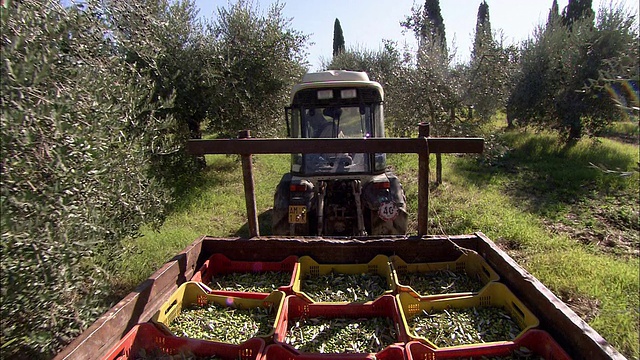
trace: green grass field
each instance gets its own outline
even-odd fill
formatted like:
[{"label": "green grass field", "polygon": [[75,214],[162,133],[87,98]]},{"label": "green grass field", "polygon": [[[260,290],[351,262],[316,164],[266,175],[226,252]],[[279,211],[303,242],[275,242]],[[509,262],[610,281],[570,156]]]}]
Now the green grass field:
[{"label": "green grass field", "polygon": [[[638,145],[603,138],[582,140],[570,147],[563,144],[556,134],[519,131],[508,132],[498,126],[484,136],[488,139],[486,156],[443,156],[443,184],[431,185],[429,222],[430,234],[466,234],[482,231],[561,298],[618,350],[630,359],[639,359],[640,288],[638,251],[640,247],[638,215],[639,207]],[[125,242],[128,250],[120,267],[121,275],[114,286],[129,291],[201,234],[222,237],[248,235],[240,164],[237,156],[207,156],[207,170],[193,182],[192,187],[175,207],[174,211],[159,231],[143,230],[144,236]],[[289,167],[289,155],[262,155],[254,157],[257,204],[262,234],[270,234],[269,214],[276,185]],[[388,162],[402,179],[411,213],[410,231],[416,234],[417,182],[417,156],[410,154],[389,155]],[[431,180],[435,178],[435,155],[432,159]]]}]

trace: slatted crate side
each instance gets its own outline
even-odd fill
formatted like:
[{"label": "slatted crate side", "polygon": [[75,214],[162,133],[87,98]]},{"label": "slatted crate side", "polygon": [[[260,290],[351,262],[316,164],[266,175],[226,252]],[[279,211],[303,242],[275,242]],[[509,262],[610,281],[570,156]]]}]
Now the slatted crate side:
[{"label": "slatted crate side", "polygon": [[496,357],[506,357],[512,355],[518,351],[523,352],[523,346],[529,351],[529,357],[539,356],[547,360],[571,360],[571,358],[561,346],[545,331],[537,329],[530,329],[512,343],[479,344],[471,347],[456,347],[435,349],[419,341],[412,341],[406,344],[406,355],[408,360],[434,360],[457,359],[463,358],[472,359],[478,359]]},{"label": "slatted crate side", "polygon": [[[421,298],[425,300],[452,297],[474,295],[486,288],[490,283],[499,281],[500,277],[497,273],[482,257],[472,250],[465,252],[459,258],[454,261],[444,262],[407,263],[401,256],[395,255],[388,257],[391,264],[396,293],[405,292],[411,293],[415,297]],[[428,274],[444,270],[451,271],[457,273],[466,275],[482,284],[482,288],[475,292],[457,292],[438,294],[423,294],[400,280],[403,275],[410,273]]]},{"label": "slatted crate side", "polygon": [[[463,309],[492,306],[504,309],[518,325],[521,331],[514,340],[519,338],[525,334],[527,330],[533,329],[539,325],[539,320],[503,283],[492,283],[476,295],[442,299],[428,300],[416,298],[408,293],[401,293],[396,296],[398,302],[403,325],[409,337],[413,340],[420,341],[435,349],[440,348],[430,340],[415,334],[409,325],[409,321],[414,317],[424,312],[431,314],[433,312],[439,312],[452,309]],[[513,340],[505,340],[504,343],[513,343]],[[460,345],[461,346],[475,346],[478,344]]]},{"label": "slatted crate side", "polygon": [[130,360],[138,358],[142,352],[147,355],[155,353],[174,356],[192,354],[199,357],[215,356],[225,360],[257,360],[262,357],[266,342],[260,338],[254,338],[238,345],[226,344],[166,335],[151,323],[142,323],[133,327],[131,331],[102,358],[102,360]]},{"label": "slatted crate side", "polygon": [[306,278],[322,276],[332,273],[352,275],[361,274],[377,274],[384,278],[387,285],[387,290],[380,296],[393,294],[395,287],[395,282],[392,275],[389,259],[386,255],[377,255],[372,260],[367,263],[359,264],[321,264],[316,261],[310,256],[301,256],[298,261],[298,268],[292,289],[294,294],[311,302],[316,302],[311,296],[303,291],[302,287],[302,283]]},{"label": "slatted crate side", "polygon": [[356,353],[348,354],[327,354],[301,353],[287,345],[279,344],[273,344],[268,346],[264,352],[261,360],[405,360],[406,358],[404,347],[399,345],[391,345],[376,354],[360,354]]},{"label": "slatted crate side", "polygon": [[[282,272],[291,273],[289,283],[277,286],[277,290],[285,292],[288,296],[292,294],[292,288],[298,264],[298,257],[294,255],[288,256],[281,261],[240,261],[232,260],[223,254],[219,253],[215,253],[209,257],[194,275],[191,280],[203,283],[209,285],[216,276],[234,273],[249,273]],[[211,293],[223,295],[232,295],[232,292],[212,288]],[[253,297],[259,297],[266,293],[254,293]]]}]

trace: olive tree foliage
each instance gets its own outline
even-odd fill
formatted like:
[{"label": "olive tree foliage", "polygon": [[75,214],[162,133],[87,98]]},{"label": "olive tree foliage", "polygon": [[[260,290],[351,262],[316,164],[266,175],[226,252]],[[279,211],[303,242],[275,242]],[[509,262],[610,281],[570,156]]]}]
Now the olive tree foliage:
[{"label": "olive tree foliage", "polygon": [[386,126],[390,133],[395,135],[415,130],[417,122],[412,123],[410,128],[406,127],[407,121],[403,122],[404,115],[401,99],[405,98],[403,92],[407,90],[404,86],[406,67],[411,56],[408,52],[401,53],[394,41],[384,40],[381,49],[373,50],[357,47],[352,47],[337,55],[329,62],[323,62],[322,67],[326,69],[360,71],[366,72],[371,80],[378,82],[382,85],[385,97],[384,102],[385,110]]},{"label": "olive tree foliage", "polygon": [[211,79],[214,91],[209,108],[208,117],[209,122],[208,129],[222,137],[236,137],[239,130],[248,129],[254,131],[254,136],[267,137],[284,133],[283,118],[283,109],[287,104],[291,87],[301,78],[305,71],[305,50],[308,36],[291,28],[291,19],[284,18],[282,13],[284,5],[278,3],[272,4],[265,16],[250,1],[241,0],[227,8],[219,8],[217,19],[208,25],[209,35],[215,56],[210,59],[212,69],[216,70]]},{"label": "olive tree foliage", "polygon": [[490,45],[480,49],[477,53],[473,54],[469,65],[464,68],[465,87],[462,101],[467,105],[473,106],[473,114],[478,118],[471,118],[470,121],[478,125],[487,122],[498,111],[505,108],[510,94],[514,86],[514,78],[518,72],[518,63],[520,55],[519,48],[515,45],[505,45],[503,36],[500,31],[492,35],[498,39],[491,41]]},{"label": "olive tree foliage", "polygon": [[[159,37],[153,27],[159,23],[153,16],[138,14],[147,27],[137,27],[146,35],[133,40],[110,19],[104,2],[88,0],[64,9],[57,1],[4,1],[1,13],[2,65],[0,133],[1,158],[0,223],[2,232],[1,291],[2,354],[10,358],[49,358],[83,330],[105,310],[103,293],[108,292],[110,268],[119,254],[118,240],[128,236],[135,236],[140,225],[157,223],[163,219],[166,204],[170,201],[170,192],[154,174],[154,162],[180,148],[181,129],[169,112],[175,97],[158,92],[154,69],[162,57]],[[124,47],[138,49],[139,61],[127,62],[121,52]],[[109,4],[109,11],[124,11],[128,5],[122,1]],[[138,66],[143,59],[149,66]]]},{"label": "olive tree foliage", "polygon": [[396,43],[388,40],[383,40],[383,46],[377,50],[372,50],[356,46],[348,48],[347,50],[337,55],[329,62],[323,61],[322,67],[331,70],[338,70],[361,71],[366,72],[371,80],[379,82],[383,87],[386,96],[387,88],[394,86],[398,75],[398,70],[402,62],[401,54],[397,48]]},{"label": "olive tree foliage", "polygon": [[212,55],[208,48],[203,25],[198,16],[198,9],[193,1],[146,0],[128,3],[124,6],[115,7],[117,17],[113,20],[127,23],[128,36],[135,43],[143,42],[142,36],[148,36],[147,31],[140,31],[141,27],[148,26],[138,18],[148,11],[157,21],[152,31],[160,39],[161,55],[154,59],[156,63],[149,63],[139,47],[131,47],[123,49],[129,63],[133,63],[138,67],[152,71],[158,94],[165,97],[175,95],[174,106],[170,109],[170,113],[189,128],[191,138],[201,138],[200,123],[206,118],[208,101],[210,100],[212,83],[208,81],[207,60]]},{"label": "olive tree foliage", "polygon": [[403,93],[402,106],[405,112],[405,121],[410,120],[414,127],[416,122],[429,122],[431,126],[431,136],[447,136],[452,135],[460,130],[457,113],[461,105],[462,85],[462,74],[450,66],[450,58],[445,57],[438,45],[420,46],[411,66],[405,67],[404,72],[405,85],[407,89]]},{"label": "olive tree foliage", "polygon": [[[616,120],[620,115],[623,119],[630,115],[635,115],[636,119],[640,110],[640,95],[639,91],[640,75],[640,34],[637,16],[621,7],[610,7],[600,9],[597,19],[597,26],[601,34],[593,45],[594,49],[606,47],[617,49],[615,56],[610,56],[604,59],[598,69],[598,77],[594,79],[589,79],[589,84],[585,89],[588,95],[597,96],[608,94],[609,106],[613,106],[617,110],[610,114],[612,120]],[[593,129],[597,131],[600,126],[597,126]]]},{"label": "olive tree foliage", "polygon": [[502,31],[491,31],[489,5],[483,1],[478,9],[474,43],[469,64],[463,68],[465,83],[463,97],[463,103],[472,107],[468,121],[470,125],[477,126],[487,122],[498,110],[504,109],[513,84],[513,77],[517,70],[517,64],[519,52],[515,45],[505,45]]},{"label": "olive tree foliage", "polygon": [[[322,64],[324,68],[366,71],[372,79],[381,83],[385,92],[385,111],[386,125],[392,136],[411,136],[415,134],[418,124],[422,122],[430,123],[432,136],[471,135],[479,124],[461,116],[466,110],[470,89],[473,85],[469,80],[473,73],[467,65],[452,65],[452,60],[455,56],[455,49],[447,49],[444,31],[444,23],[440,14],[438,1],[425,1],[425,7],[412,7],[412,13],[400,24],[413,33],[418,41],[417,49],[399,49],[395,43],[387,41],[380,50],[374,51],[365,49],[353,48],[333,58],[331,62]],[[496,57],[506,60],[492,64],[494,69],[507,61],[513,62],[515,58],[515,48],[503,49],[497,45]],[[489,78],[489,66],[482,69]],[[500,80],[506,85],[508,80]]]},{"label": "olive tree foliage", "polygon": [[429,122],[433,133],[441,135],[454,133],[456,125],[450,122],[451,109],[459,105],[460,92],[459,81],[451,80],[458,76],[456,72],[450,70],[446,62],[441,61],[443,56],[439,46],[424,47],[416,54],[409,49],[398,49],[397,44],[391,41],[384,41],[382,46],[378,51],[354,47],[333,58],[331,62],[322,64],[325,69],[337,69],[367,72],[371,80],[379,82],[383,87],[385,94],[385,112],[386,126],[391,136],[411,136],[416,132],[418,123]]},{"label": "olive tree foliage", "polygon": [[[620,100],[608,95],[629,82],[637,84],[638,70],[638,24],[636,15],[618,6],[600,8],[596,20],[590,11],[584,11],[584,17],[578,19],[573,14],[570,22],[561,17],[537,29],[532,39],[525,44],[521,54],[520,69],[516,85],[508,100],[507,115],[511,123],[557,129],[563,133],[569,141],[577,139],[586,134],[593,134],[607,124],[620,116]],[[575,14],[565,9],[564,13]]]},{"label": "olive tree foliage", "polygon": [[452,66],[452,60],[455,56],[455,49],[448,49],[446,39],[444,22],[440,12],[439,0],[427,0],[423,7],[412,7],[411,14],[400,24],[404,28],[413,32],[419,44],[415,55],[405,58],[402,74],[403,79],[402,84],[405,88],[401,91],[399,101],[402,114],[396,121],[401,122],[401,135],[407,135],[403,132],[421,122],[429,122],[431,126],[431,133],[435,136],[443,136],[452,135],[462,130],[458,114],[462,105],[463,85],[465,72],[458,68]]},{"label": "olive tree foliage", "polygon": [[[106,20],[112,28],[119,29],[113,36],[115,50],[131,65],[151,78],[154,84],[152,98],[161,98],[174,97],[173,106],[164,108],[163,116],[172,119],[166,122],[164,133],[170,132],[177,142],[182,145],[190,138],[202,138],[201,125],[207,117],[215,85],[211,79],[219,76],[215,69],[207,66],[214,55],[204,31],[204,25],[198,17],[198,10],[192,0],[175,1],[163,0],[146,0],[132,1],[107,0],[102,2]],[[154,174],[161,176],[173,183],[180,182],[182,178],[192,175],[202,163],[186,153],[183,145],[171,152],[154,157]]]}]

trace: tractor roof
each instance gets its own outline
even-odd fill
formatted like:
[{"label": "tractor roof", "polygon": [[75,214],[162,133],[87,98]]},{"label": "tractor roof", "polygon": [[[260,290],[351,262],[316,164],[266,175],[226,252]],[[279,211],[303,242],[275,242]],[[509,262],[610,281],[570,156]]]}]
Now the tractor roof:
[{"label": "tractor roof", "polygon": [[350,87],[372,87],[378,90],[382,99],[384,95],[382,87],[379,83],[370,80],[368,76],[365,72],[361,72],[340,70],[330,70],[314,73],[308,73],[304,75],[302,82],[295,85],[294,86],[291,93],[291,102],[296,94],[300,90],[317,88]]}]

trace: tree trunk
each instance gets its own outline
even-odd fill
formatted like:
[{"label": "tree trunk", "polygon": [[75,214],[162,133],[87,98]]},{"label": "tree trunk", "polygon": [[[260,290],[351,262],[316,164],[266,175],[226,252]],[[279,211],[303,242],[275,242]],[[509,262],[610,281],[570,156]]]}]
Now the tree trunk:
[{"label": "tree trunk", "polygon": [[436,112],[433,104],[431,100],[429,99],[427,99],[427,103],[429,107],[429,111],[431,116],[431,123],[435,125],[437,128],[438,121]]},{"label": "tree trunk", "polygon": [[570,128],[569,135],[569,140],[577,140],[581,138],[581,126],[574,124],[572,124]]},{"label": "tree trunk", "polygon": [[[192,119],[188,119],[187,123],[189,130],[191,139],[202,139],[202,132],[200,128],[200,123]],[[204,155],[200,155],[195,157],[195,161],[199,169],[204,169],[206,166],[206,159]]]},{"label": "tree trunk", "polygon": [[513,118],[511,114],[510,115],[508,110],[507,112],[507,128],[509,129],[513,129],[515,127],[514,124]]},{"label": "tree trunk", "polygon": [[579,113],[571,113],[567,115],[567,123],[569,124],[569,128],[568,141],[574,141],[580,139],[582,135],[582,125]]}]

